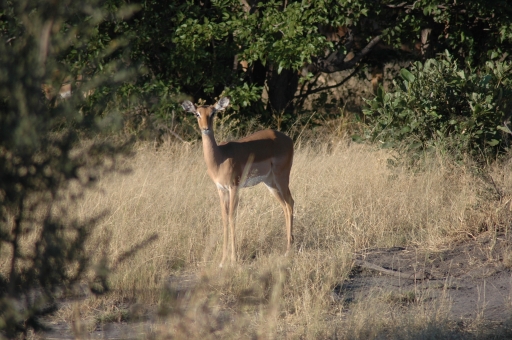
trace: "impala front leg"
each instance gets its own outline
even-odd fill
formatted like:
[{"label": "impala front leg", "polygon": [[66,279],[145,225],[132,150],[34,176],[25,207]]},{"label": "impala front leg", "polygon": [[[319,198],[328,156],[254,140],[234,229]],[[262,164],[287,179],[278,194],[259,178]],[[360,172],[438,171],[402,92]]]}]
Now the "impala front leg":
[{"label": "impala front leg", "polygon": [[238,187],[231,187],[229,190],[229,222],[230,230],[231,252],[231,259],[233,263],[236,261],[235,248],[235,216],[236,210],[238,203]]},{"label": "impala front leg", "polygon": [[229,207],[230,201],[229,192],[225,191],[221,189],[218,189],[220,200],[221,210],[222,214],[223,230],[223,253],[221,262],[218,267],[222,267],[227,257],[228,232],[228,217]]}]

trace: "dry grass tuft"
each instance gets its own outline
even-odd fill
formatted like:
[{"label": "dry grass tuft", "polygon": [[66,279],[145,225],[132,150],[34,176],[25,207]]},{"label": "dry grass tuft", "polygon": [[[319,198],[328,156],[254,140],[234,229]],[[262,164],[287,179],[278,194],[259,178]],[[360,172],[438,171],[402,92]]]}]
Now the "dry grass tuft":
[{"label": "dry grass tuft", "polygon": [[[139,144],[133,157],[118,164],[119,169],[132,168],[129,174],[110,174],[101,179],[97,190],[88,193],[76,210],[78,217],[94,216],[107,208],[108,214],[94,231],[87,248],[97,259],[106,258],[111,269],[110,294],[99,298],[88,298],[78,303],[81,311],[103,310],[104,319],[96,317],[96,323],[108,322],[109,318],[129,318],[130,304],[139,303],[156,312],[152,337],[206,338],[317,338],[378,339],[394,334],[399,338],[431,337],[451,329],[445,318],[450,303],[431,305],[428,299],[410,295],[383,297],[371,294],[364,302],[350,305],[345,301],[333,298],[333,289],[347,278],[352,270],[354,254],[376,247],[413,246],[434,251],[447,247],[453,242],[477,233],[484,227],[499,226],[501,222],[499,207],[506,204],[512,187],[512,175],[498,166],[488,171],[501,189],[501,199],[489,199],[490,185],[475,175],[470,167],[451,163],[442,157],[429,157],[420,171],[414,172],[388,166],[389,153],[362,145],[349,144],[345,140],[324,146],[298,145],[291,177],[291,189],[295,202],[295,253],[285,259],[285,229],[282,209],[263,185],[242,190],[236,228],[238,263],[222,270],[217,269],[222,250],[220,207],[215,187],[207,175],[200,144],[174,144],[156,149],[147,144]],[[73,306],[59,315],[62,320],[71,320],[76,311]]]}]

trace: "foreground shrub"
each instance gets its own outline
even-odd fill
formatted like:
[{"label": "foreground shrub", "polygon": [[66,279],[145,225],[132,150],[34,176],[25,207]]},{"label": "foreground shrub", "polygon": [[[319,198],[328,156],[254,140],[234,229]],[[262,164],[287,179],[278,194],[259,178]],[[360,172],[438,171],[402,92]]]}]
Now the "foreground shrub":
[{"label": "foreground shrub", "polygon": [[459,63],[447,53],[438,59],[429,59],[423,65],[420,61],[412,64],[410,70],[402,69],[400,73],[402,79],[393,81],[394,86],[392,91],[388,92],[380,88],[375,98],[366,101],[368,106],[363,112],[368,118],[371,128],[366,137],[390,147],[400,147],[413,154],[439,145],[457,157],[467,154],[478,157],[487,156],[494,156],[508,147],[508,127],[504,124],[510,113],[512,86],[510,75],[512,68],[509,62],[490,61],[480,70],[473,70],[469,67],[461,68]]},{"label": "foreground shrub", "polygon": [[[0,27],[0,141],[0,337],[13,338],[20,332],[26,335],[29,330],[44,328],[39,318],[57,309],[56,298],[85,276],[90,268],[89,254],[85,253],[84,244],[102,212],[83,219],[68,216],[66,205],[75,200],[94,180],[91,169],[98,171],[114,164],[113,159],[120,149],[107,143],[92,141],[86,146],[78,146],[78,132],[86,128],[93,129],[101,127],[100,121],[88,122],[81,110],[86,100],[82,94],[107,82],[111,87],[126,78],[127,74],[119,70],[119,63],[105,61],[106,56],[120,45],[113,41],[113,46],[98,49],[96,58],[88,59],[88,73],[77,63],[65,63],[65,53],[73,54],[98,38],[92,28],[104,20],[105,12],[93,7],[92,0],[86,5],[65,1],[41,1],[25,0],[2,3]],[[89,74],[91,79],[81,81],[81,88],[64,96],[59,96],[58,91],[65,78],[77,80],[80,74]],[[91,290],[98,292],[106,290],[104,271],[97,271]],[[106,109],[99,103],[89,110],[96,117]],[[109,115],[103,122],[110,121],[109,128],[113,125]],[[46,98],[43,94],[44,87],[48,90]],[[99,64],[103,68],[95,68]]]}]

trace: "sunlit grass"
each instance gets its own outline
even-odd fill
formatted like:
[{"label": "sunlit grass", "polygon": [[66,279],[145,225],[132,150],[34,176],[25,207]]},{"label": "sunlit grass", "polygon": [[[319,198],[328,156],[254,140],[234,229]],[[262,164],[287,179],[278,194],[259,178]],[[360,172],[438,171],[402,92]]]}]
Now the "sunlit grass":
[{"label": "sunlit grass", "polygon": [[[285,223],[281,206],[263,185],[242,190],[236,225],[238,262],[228,268],[218,269],[222,250],[222,225],[216,188],[207,175],[200,144],[168,144],[157,149],[151,144],[138,144],[133,158],[126,158],[117,165],[119,169],[132,169],[128,174],[114,173],[101,177],[97,189],[88,193],[75,209],[77,217],[86,218],[106,210],[107,214],[94,230],[86,248],[96,260],[108,259],[110,293],[96,298],[90,297],[60,311],[59,318],[70,321],[78,308],[86,314],[103,311],[104,315],[88,318],[100,323],[120,316],[129,320],[129,305],[144,306],[142,314],[159,315],[153,336],[245,338],[249,337],[268,338],[377,338],[388,331],[406,335],[440,331],[446,321],[448,302],[419,304],[404,315],[396,305],[401,298],[387,299],[373,295],[348,309],[344,302],[332,299],[333,288],[347,278],[352,268],[354,254],[375,247],[413,246],[435,250],[476,231],[491,218],[500,218],[488,208],[499,204],[488,199],[483,182],[467,166],[454,164],[441,157],[432,156],[425,160],[419,172],[388,166],[389,152],[342,141],[324,146],[297,145],[290,188],[295,201],[294,253],[285,258]],[[512,188],[512,175],[498,167],[490,170],[507,192]],[[181,277],[190,277],[187,289],[174,287]],[[408,326],[410,334],[402,330]]]}]

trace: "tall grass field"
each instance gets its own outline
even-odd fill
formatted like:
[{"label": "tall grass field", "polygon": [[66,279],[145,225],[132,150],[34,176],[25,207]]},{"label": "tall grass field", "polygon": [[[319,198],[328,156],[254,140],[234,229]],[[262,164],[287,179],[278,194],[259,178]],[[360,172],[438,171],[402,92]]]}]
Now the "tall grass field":
[{"label": "tall grass field", "polygon": [[[207,175],[200,143],[169,143],[157,148],[151,143],[138,143],[132,157],[123,158],[115,165],[120,171],[101,176],[95,189],[88,192],[76,206],[71,207],[73,217],[78,219],[104,214],[89,238],[87,249],[96,261],[109,270],[109,292],[97,297],[90,295],[68,301],[49,321],[54,324],[70,323],[76,336],[85,336],[111,322],[126,322],[145,331],[129,334],[134,338],[310,339],[433,338],[453,326],[448,320],[449,302],[422,301],[405,308],[372,292],[362,301],[350,303],[333,295],[334,288],[347,280],[354,266],[354,256],[373,248],[410,247],[434,252],[482,231],[482,226],[505,225],[508,208],[501,208],[512,189],[512,174],[505,164],[487,167],[484,174],[469,165],[460,165],[441,155],[426,156],[414,171],[405,167],[389,165],[390,152],[341,140],[322,144],[296,143],[290,188],[295,201],[293,253],[285,257],[286,240],[284,215],[281,207],[264,185],[242,189],[236,217],[236,238],[237,262],[222,269],[218,267],[222,254],[222,223],[216,186]],[[6,270],[8,260],[0,260],[1,270]],[[495,190],[505,196],[497,200]]]}]

